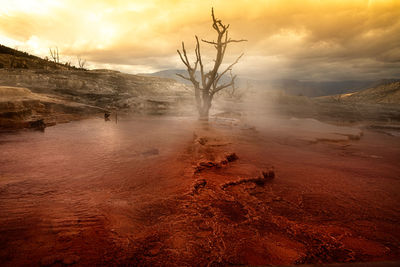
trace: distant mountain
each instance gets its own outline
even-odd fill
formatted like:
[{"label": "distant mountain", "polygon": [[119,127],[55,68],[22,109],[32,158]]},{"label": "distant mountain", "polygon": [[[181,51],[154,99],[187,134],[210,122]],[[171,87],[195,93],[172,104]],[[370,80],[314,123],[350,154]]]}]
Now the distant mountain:
[{"label": "distant mountain", "polygon": [[309,81],[287,80],[277,80],[271,81],[271,85],[275,89],[281,90],[288,94],[293,95],[301,95],[311,97],[316,97],[320,96],[331,95],[354,92],[367,88],[375,81]]},{"label": "distant mountain", "polygon": [[[334,81],[303,81],[287,79],[269,80],[256,80],[243,77],[239,77],[236,81],[237,86],[245,88],[249,86],[260,90],[278,90],[290,95],[295,95],[313,97],[351,93],[365,89],[397,81],[400,81],[400,79],[388,79],[376,81],[377,80],[361,81],[354,80]],[[147,76],[152,76],[175,79],[177,81],[187,85],[191,85],[191,82],[176,75],[178,73],[187,76],[187,70],[174,69],[172,70],[166,70],[148,74],[140,74]],[[229,81],[229,77],[227,76],[220,82],[225,82]],[[198,79],[201,75],[197,73],[196,75]]]},{"label": "distant mountain", "polygon": [[400,79],[382,79],[375,82],[375,83],[370,86],[370,88],[375,87],[377,87],[383,85],[389,85],[393,83],[400,82]]},{"label": "distant mountain", "polygon": [[[146,76],[151,76],[165,78],[174,79],[179,82],[184,84],[191,85],[191,82],[180,77],[176,75],[177,73],[182,75],[187,76],[187,71],[183,70],[175,69],[170,69],[168,70],[160,71],[152,73],[140,73],[137,75]],[[196,75],[198,79],[199,76],[200,75]]]},{"label": "distant mountain", "polygon": [[360,103],[369,103],[376,104],[374,103],[385,104],[400,104],[400,81],[396,80],[393,82],[389,82],[392,80],[385,80],[384,82],[374,87],[360,91],[355,93],[349,94],[342,96],[343,101],[348,101]]},{"label": "distant mountain", "polygon": [[[178,69],[171,69],[169,70],[165,70],[157,72],[151,73],[139,74],[137,75],[148,76],[152,76],[166,78],[174,79],[179,82],[188,85],[192,85],[191,81],[182,78],[175,74],[180,74],[188,78],[188,74],[186,70]],[[224,76],[221,78],[221,82],[224,83],[231,81],[230,80],[229,74],[228,76]],[[196,77],[199,81],[200,79],[200,71],[196,72]],[[236,80],[239,82],[239,79]]]}]

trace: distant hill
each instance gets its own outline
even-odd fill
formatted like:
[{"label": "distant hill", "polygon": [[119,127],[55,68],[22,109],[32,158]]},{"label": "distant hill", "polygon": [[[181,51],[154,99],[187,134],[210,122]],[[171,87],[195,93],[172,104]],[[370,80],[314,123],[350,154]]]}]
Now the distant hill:
[{"label": "distant hill", "polygon": [[192,107],[191,101],[193,97],[186,86],[171,79],[155,77],[147,77],[123,73],[113,70],[102,69],[92,70],[85,70],[57,63],[4,46],[0,45],[0,128],[21,128],[30,127],[38,121],[40,127],[92,114],[119,110],[117,111],[151,114],[159,114],[183,112],[185,105]]},{"label": "distant hill", "polygon": [[78,69],[73,66],[69,66],[65,64],[58,63],[35,56],[25,52],[10,48],[6,46],[0,44],[0,68],[15,69],[40,69],[55,70],[59,70]]},{"label": "distant hill", "polygon": [[[267,80],[258,80],[242,77],[238,77],[236,81],[237,86],[244,88],[248,86],[262,90],[281,91],[289,95],[314,97],[352,93],[365,89],[378,86],[382,84],[386,84],[397,81],[400,81],[400,79],[373,80],[363,81],[352,80],[332,81],[303,81],[287,79]],[[187,71],[180,69],[172,69],[146,74],[141,74],[141,75],[168,78],[174,79],[179,82],[187,85],[191,85],[191,82],[181,78],[175,74],[178,73],[187,76]],[[226,82],[230,80],[228,76],[220,82]],[[200,77],[200,73],[197,73],[196,77]]]},{"label": "distant hill", "polygon": [[342,96],[343,100],[353,102],[361,103],[394,104],[400,104],[400,81],[391,82],[387,80],[387,82],[379,85],[372,88],[366,89],[355,93],[349,94]]},{"label": "distant hill", "polygon": [[[171,78],[176,80],[182,83],[186,83],[190,84],[190,81],[183,79],[176,75],[177,73],[183,75],[187,76],[187,72],[186,70],[176,69],[168,69],[170,70],[165,70],[152,73],[141,73],[137,75],[148,76],[152,76],[166,78]],[[198,76],[197,74],[196,76]]]},{"label": "distant hill", "polygon": [[296,95],[312,97],[316,97],[320,96],[331,95],[354,92],[367,88],[371,85],[375,83],[375,81],[353,81],[349,80],[339,81],[309,81],[287,80],[275,80],[270,82],[270,86],[276,90],[280,90],[288,94],[292,95]]}]

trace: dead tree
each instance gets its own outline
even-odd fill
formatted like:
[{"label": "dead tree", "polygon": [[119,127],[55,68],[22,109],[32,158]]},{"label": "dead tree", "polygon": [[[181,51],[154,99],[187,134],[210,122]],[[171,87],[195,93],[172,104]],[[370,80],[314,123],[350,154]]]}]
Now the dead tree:
[{"label": "dead tree", "polygon": [[84,67],[86,64],[86,60],[81,58],[81,57],[78,56],[78,64],[79,68],[84,69]]},{"label": "dead tree", "polygon": [[[182,42],[182,53],[179,49],[177,51],[182,61],[185,65],[187,69],[189,77],[180,74],[176,74],[182,78],[191,81],[194,87],[194,91],[197,109],[199,113],[200,119],[208,120],[209,113],[214,95],[223,89],[233,85],[237,75],[232,76],[230,82],[220,84],[221,77],[229,71],[231,71],[233,66],[238,63],[243,54],[242,54],[231,64],[224,70],[220,72],[219,69],[223,61],[228,44],[248,41],[243,39],[239,40],[234,40],[228,37],[228,31],[229,25],[224,25],[220,20],[215,18],[213,8],[211,13],[213,22],[212,27],[217,33],[217,41],[200,40],[203,42],[214,46],[217,51],[213,67],[210,71],[205,72],[201,54],[199,38],[195,35],[196,43],[195,51],[196,59],[193,66],[189,61],[185,47],[184,42]],[[200,81],[197,80],[196,73],[198,66],[200,73]]]},{"label": "dead tree", "polygon": [[231,98],[233,98],[238,95],[237,94],[238,87],[236,85],[234,78],[233,80],[234,74],[233,76],[231,69],[230,72],[230,76],[233,81],[232,86],[231,84],[231,88],[232,89],[228,90],[228,96]]},{"label": "dead tree", "polygon": [[15,67],[15,65],[16,57],[14,53],[10,56],[9,63],[10,61],[9,65],[11,69]]},{"label": "dead tree", "polygon": [[59,54],[58,47],[54,47],[56,48],[51,49],[53,48],[49,48],[51,58],[52,58],[55,63],[59,63]]}]

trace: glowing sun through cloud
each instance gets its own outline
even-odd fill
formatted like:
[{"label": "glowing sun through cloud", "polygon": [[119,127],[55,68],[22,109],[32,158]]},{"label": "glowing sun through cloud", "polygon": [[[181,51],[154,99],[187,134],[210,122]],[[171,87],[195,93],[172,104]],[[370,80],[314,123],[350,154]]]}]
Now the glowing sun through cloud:
[{"label": "glowing sun through cloud", "polygon": [[[246,52],[242,62],[236,67],[239,74],[255,78],[284,78],[324,80],[345,79],[369,79],[397,77],[400,66],[400,1],[392,0],[328,0],[324,1],[314,0],[256,0],[251,2],[243,0],[226,1],[164,0],[136,1],[121,0],[117,1],[37,0],[24,1],[20,0],[0,0],[0,43],[44,57],[48,55],[48,48],[57,46],[60,50],[62,58],[74,58],[78,55],[85,57],[91,64],[92,68],[109,67],[133,73],[145,71],[155,71],[165,69],[182,68],[175,51],[184,39],[189,48],[193,48],[193,36],[196,34],[203,38],[210,39],[214,37],[211,27],[210,8],[214,6],[217,16],[227,23],[231,24],[231,35],[236,38],[247,38],[249,42],[231,49],[232,54]],[[206,56],[212,57],[212,50],[207,50]],[[228,56],[227,62],[233,59]]]}]

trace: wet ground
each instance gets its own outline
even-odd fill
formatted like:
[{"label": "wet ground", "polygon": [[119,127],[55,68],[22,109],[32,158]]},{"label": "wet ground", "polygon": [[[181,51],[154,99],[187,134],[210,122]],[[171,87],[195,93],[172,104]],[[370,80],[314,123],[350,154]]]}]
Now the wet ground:
[{"label": "wet ground", "polygon": [[[400,260],[400,196],[400,138],[379,132],[355,127],[337,127],[310,120],[258,120],[246,121],[223,117],[204,125],[191,118],[163,117],[122,118],[119,122],[94,119],[53,126],[43,132],[2,133],[0,137],[0,260],[4,266],[127,265],[151,266],[156,265],[178,266],[244,264],[290,264]],[[263,172],[276,174],[257,182]]]}]

